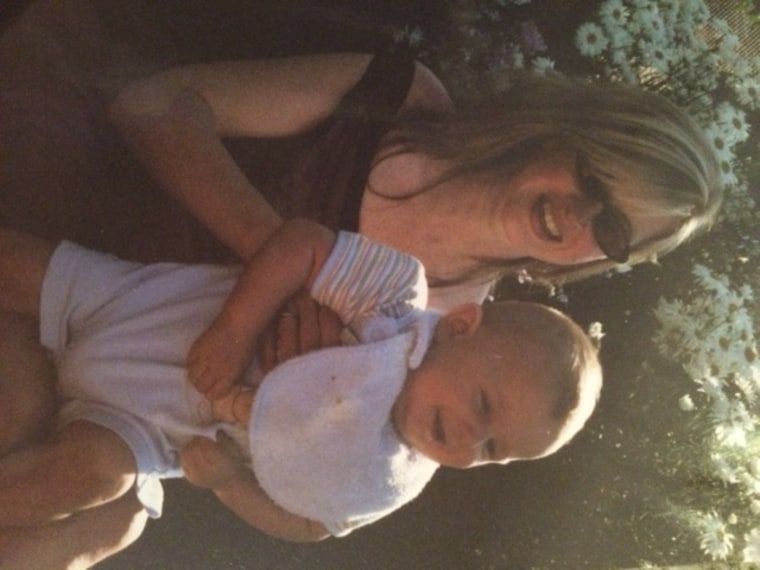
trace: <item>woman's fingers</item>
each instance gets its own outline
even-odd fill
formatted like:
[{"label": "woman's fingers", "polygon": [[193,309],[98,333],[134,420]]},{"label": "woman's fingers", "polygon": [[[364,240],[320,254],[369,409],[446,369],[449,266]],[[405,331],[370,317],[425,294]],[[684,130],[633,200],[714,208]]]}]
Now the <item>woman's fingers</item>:
[{"label": "woman's fingers", "polygon": [[318,316],[320,336],[320,348],[327,348],[339,345],[341,344],[341,333],[344,327],[342,322],[337,314],[329,308],[325,306],[319,306],[319,312]]},{"label": "woman's fingers", "polygon": [[297,308],[298,316],[298,332],[299,352],[302,354],[315,350],[322,347],[319,315],[320,311],[320,306],[316,301],[312,299],[308,292],[304,291],[295,296],[294,302]]},{"label": "woman's fingers", "polygon": [[265,334],[260,339],[258,350],[259,363],[263,372],[267,373],[281,362],[313,350],[335,346],[341,344],[341,333],[343,325],[339,317],[330,309],[320,305],[310,297],[307,292],[303,292],[289,301]]},{"label": "woman's fingers", "polygon": [[278,364],[277,353],[278,328],[279,324],[277,321],[274,326],[270,324],[260,338],[257,352],[259,360],[259,365],[263,374],[266,374],[270,371]]},{"label": "woman's fingers", "polygon": [[286,304],[285,308],[278,317],[277,329],[276,348],[275,354],[278,364],[302,353],[300,345],[300,335],[299,331],[300,319],[298,312],[299,307],[297,303],[291,301]]}]

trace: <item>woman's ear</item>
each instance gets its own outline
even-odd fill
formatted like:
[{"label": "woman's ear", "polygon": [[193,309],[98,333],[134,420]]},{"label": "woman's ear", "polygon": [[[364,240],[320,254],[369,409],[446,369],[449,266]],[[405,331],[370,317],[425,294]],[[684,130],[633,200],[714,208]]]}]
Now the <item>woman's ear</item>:
[{"label": "woman's ear", "polygon": [[436,340],[444,340],[460,336],[469,336],[478,330],[482,321],[483,311],[481,305],[474,303],[468,303],[457,307],[445,314],[441,319],[436,329],[435,336]]}]

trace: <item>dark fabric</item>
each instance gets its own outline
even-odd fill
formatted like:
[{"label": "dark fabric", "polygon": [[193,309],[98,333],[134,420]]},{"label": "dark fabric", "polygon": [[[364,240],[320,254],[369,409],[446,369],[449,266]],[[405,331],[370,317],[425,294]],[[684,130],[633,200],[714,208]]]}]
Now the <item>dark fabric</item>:
[{"label": "dark fabric", "polygon": [[240,166],[279,212],[286,218],[298,216],[315,219],[333,229],[357,230],[362,197],[370,170],[381,139],[385,134],[409,91],[414,73],[414,63],[411,58],[400,55],[377,55],[372,61],[362,79],[346,94],[333,115],[305,136],[274,140],[244,140],[228,141],[228,148]]},{"label": "dark fabric", "polygon": [[[157,186],[133,157],[107,119],[105,101],[97,92],[86,92],[71,84],[53,82],[28,88],[0,88],[0,223],[53,240],[68,239],[124,258],[141,261],[230,262],[236,257],[166,192]],[[310,216],[335,229],[342,227],[356,229],[361,199],[371,163],[379,141],[408,92],[414,63],[406,57],[376,56],[362,79],[345,97],[334,115],[305,135],[280,139],[241,139],[226,141],[235,159],[254,184],[284,217]]]}]

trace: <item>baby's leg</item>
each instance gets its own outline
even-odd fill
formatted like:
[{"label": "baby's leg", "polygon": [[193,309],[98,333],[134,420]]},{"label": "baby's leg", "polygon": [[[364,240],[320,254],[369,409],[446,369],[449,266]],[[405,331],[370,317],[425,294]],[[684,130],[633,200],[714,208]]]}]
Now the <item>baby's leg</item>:
[{"label": "baby's leg", "polygon": [[0,227],[0,310],[15,312],[34,317],[39,317],[40,294],[45,273],[51,256],[55,248],[54,244],[31,235]]},{"label": "baby's leg", "polygon": [[24,445],[40,440],[49,433],[56,406],[55,383],[55,374],[51,361],[39,341],[38,323],[35,319],[22,316],[18,314],[0,312],[0,457]]},{"label": "baby's leg", "polygon": [[136,476],[136,467],[133,454],[125,442],[112,431],[89,422],[77,421],[66,426],[48,442],[31,446],[8,455],[0,461],[0,527],[32,526],[50,523],[82,510],[100,506],[121,497],[133,486]]},{"label": "baby's leg", "polygon": [[133,490],[122,497],[103,506],[82,511],[62,520],[45,525],[32,527],[0,528],[0,567],[5,568],[64,568],[71,569],[88,568],[129,546],[141,535],[147,521],[147,514]]},{"label": "baby's leg", "polygon": [[54,247],[51,243],[27,234],[0,228],[0,457],[44,432],[49,424],[54,408],[53,373],[45,353],[39,343],[38,325],[34,319],[39,316],[40,291],[47,266]]}]

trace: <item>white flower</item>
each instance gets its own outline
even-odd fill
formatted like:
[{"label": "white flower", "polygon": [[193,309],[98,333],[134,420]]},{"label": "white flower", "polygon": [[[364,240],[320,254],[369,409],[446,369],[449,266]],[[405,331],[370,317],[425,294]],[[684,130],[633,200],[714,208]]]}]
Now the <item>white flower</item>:
[{"label": "white flower", "polygon": [[754,458],[750,463],[749,467],[750,471],[754,477],[760,477],[760,458]]},{"label": "white flower", "polygon": [[658,37],[662,26],[662,22],[659,15],[656,3],[651,1],[633,2],[637,5],[632,12],[630,21],[631,29],[636,29],[638,33],[645,35],[650,38]]},{"label": "white flower", "polygon": [[722,379],[711,376],[704,379],[701,384],[700,390],[706,394],[712,403],[712,413],[714,418],[728,417],[728,411],[726,411],[730,404],[728,399],[724,391],[725,383]]},{"label": "white flower", "polygon": [[678,7],[680,6],[680,0],[660,0],[658,1],[660,13],[670,12],[675,10],[677,14]]},{"label": "white flower", "polygon": [[744,79],[753,75],[754,73],[754,69],[751,60],[739,57],[733,62],[733,75],[739,80]]},{"label": "white flower", "polygon": [[629,12],[621,0],[608,0],[599,8],[599,16],[604,26],[610,31],[621,28],[626,22],[629,16]]},{"label": "white flower", "polygon": [[695,409],[695,405],[690,395],[686,394],[679,399],[679,407],[682,411],[689,412],[693,411]]},{"label": "white flower", "polygon": [[525,59],[524,55],[521,50],[517,49],[511,54],[511,58],[512,66],[516,69],[524,69],[525,65]]},{"label": "white flower", "polygon": [[742,551],[743,562],[760,562],[760,528],[755,528],[744,535],[745,547]]},{"label": "white flower", "polygon": [[691,19],[691,23],[697,25],[704,24],[710,16],[709,8],[703,0],[683,0],[683,8],[684,12]]},{"label": "white flower", "polygon": [[640,11],[647,11],[656,10],[656,3],[652,0],[631,0],[631,4],[635,7],[634,8]]},{"label": "white flower", "polygon": [[736,471],[721,454],[713,453],[710,457],[717,476],[726,484],[734,484],[738,482],[737,472]]},{"label": "white flower", "polygon": [[734,535],[728,532],[727,526],[715,512],[705,514],[701,522],[702,532],[700,543],[702,550],[714,560],[723,560],[730,554],[733,549],[733,545]]},{"label": "white flower", "polygon": [[555,62],[551,59],[547,57],[539,57],[532,60],[532,67],[533,71],[539,74],[543,74],[554,69]]},{"label": "white flower", "polygon": [[741,80],[734,88],[738,101],[743,105],[753,110],[760,108],[760,81],[756,78],[749,77]]},{"label": "white flower", "polygon": [[595,341],[600,342],[604,338],[605,334],[603,331],[603,326],[601,322],[595,321],[590,324],[588,330],[588,336]]},{"label": "white flower", "polygon": [[414,47],[420,44],[423,38],[423,34],[421,29],[418,25],[411,28],[407,25],[402,29],[397,29],[393,31],[393,39],[395,44],[405,44],[411,47]]},{"label": "white flower", "polygon": [[756,400],[758,387],[753,378],[750,378],[743,375],[737,375],[734,379],[734,383],[751,404]]},{"label": "white flower", "polygon": [[746,113],[727,102],[723,102],[717,107],[718,121],[718,125],[722,127],[727,139],[731,142],[741,142],[746,140],[749,136],[749,126],[746,119]]},{"label": "white flower", "polygon": [[634,85],[638,85],[638,77],[635,72],[630,65],[627,64],[619,66],[619,70],[621,75],[623,79],[627,84]]},{"label": "white flower", "polygon": [[600,55],[608,45],[608,40],[605,36],[604,31],[600,26],[592,22],[588,22],[581,25],[576,32],[576,44],[582,55],[592,57]]},{"label": "white flower", "polygon": [[718,442],[727,447],[745,447],[747,442],[747,433],[755,430],[755,423],[743,402],[735,399],[728,402],[727,407],[723,402],[719,405],[714,405],[711,410],[711,414],[716,424],[714,429]]},{"label": "white flower", "polygon": [[709,30],[720,37],[719,47],[718,45],[719,52],[724,59],[730,60],[735,59],[736,50],[739,46],[739,39],[732,29],[730,24],[725,19],[713,17],[709,21]]},{"label": "white flower", "polygon": [[520,284],[532,283],[533,279],[526,269],[522,268],[517,273],[517,279]]},{"label": "white flower", "polygon": [[660,45],[656,42],[640,40],[638,43],[638,47],[642,55],[642,58],[645,63],[662,72],[667,72],[673,59],[674,59],[672,50],[666,48]]},{"label": "white flower", "polygon": [[704,133],[714,152],[719,161],[733,159],[733,154],[731,148],[731,142],[726,134],[725,129],[719,123],[713,123],[704,129]]},{"label": "white flower", "polygon": [[720,170],[720,178],[722,186],[730,187],[735,186],[738,182],[738,178],[734,172],[732,162],[728,160],[721,160],[719,164]]},{"label": "white flower", "polygon": [[613,49],[612,56],[614,61],[618,63],[617,59],[621,59],[627,62],[629,57],[628,50],[634,43],[634,37],[624,28],[609,29],[609,46]]},{"label": "white flower", "polygon": [[665,40],[666,32],[665,25],[661,16],[657,13],[649,13],[648,17],[642,19],[642,25],[645,20],[646,24],[644,28],[648,37],[655,43],[661,43]]},{"label": "white flower", "polygon": [[746,493],[751,496],[755,496],[760,495],[760,481],[749,472],[746,471],[741,474],[741,480],[742,484],[746,487]]},{"label": "white flower", "polygon": [[724,423],[715,426],[715,433],[719,443],[731,448],[742,448],[746,447],[746,432],[743,428],[743,426],[737,423]]}]

